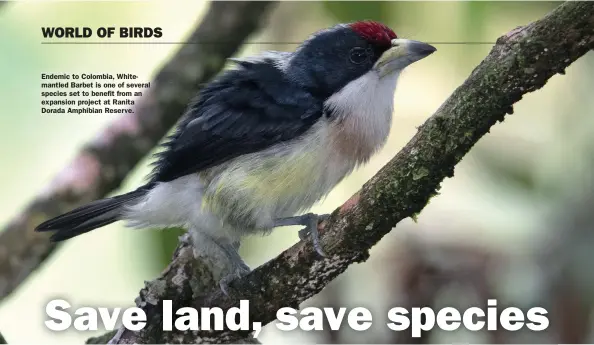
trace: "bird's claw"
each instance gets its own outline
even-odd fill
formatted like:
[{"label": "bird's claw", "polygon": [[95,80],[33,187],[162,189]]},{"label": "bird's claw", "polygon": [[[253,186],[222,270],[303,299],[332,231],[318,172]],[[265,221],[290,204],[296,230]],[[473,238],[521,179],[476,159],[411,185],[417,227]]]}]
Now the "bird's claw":
[{"label": "bird's claw", "polygon": [[309,214],[310,220],[309,225],[302,229],[298,233],[299,237],[302,241],[306,241],[308,237],[311,237],[313,247],[318,254],[322,257],[326,257],[326,255],[322,248],[319,240],[319,236],[318,225],[322,222],[329,218],[329,214],[317,215],[313,214]]},{"label": "bird's claw", "polygon": [[301,241],[307,241],[308,236],[310,235],[310,232],[308,228],[307,227],[298,231],[298,235]]},{"label": "bird's claw", "polygon": [[230,283],[236,279],[240,279],[244,277],[250,273],[250,269],[247,265],[243,265],[234,270],[234,272],[223,277],[219,282],[219,286],[222,292],[225,296],[229,297],[228,288]]}]

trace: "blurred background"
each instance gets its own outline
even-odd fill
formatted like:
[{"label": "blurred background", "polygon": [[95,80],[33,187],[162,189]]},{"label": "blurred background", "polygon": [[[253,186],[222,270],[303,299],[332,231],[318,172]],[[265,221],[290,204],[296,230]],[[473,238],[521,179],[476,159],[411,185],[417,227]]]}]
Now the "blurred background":
[{"label": "blurred background", "polygon": [[[369,261],[353,266],[304,306],[365,306],[374,312],[374,328],[365,332],[281,332],[269,324],[259,338],[264,343],[442,343],[446,342],[519,343],[523,342],[574,343],[594,342],[589,314],[594,301],[594,217],[592,213],[594,152],[594,56],[591,52],[569,67],[565,76],[555,75],[544,88],[528,95],[515,106],[515,113],[493,128],[456,167],[455,177],[445,180],[439,193],[413,223],[409,218],[401,223],[372,250]],[[39,113],[40,73],[134,73],[147,82],[179,47],[175,45],[41,45],[40,26],[162,26],[165,41],[182,41],[192,32],[207,8],[208,2],[127,1],[123,2],[13,2],[0,5],[0,184],[0,227],[30,202],[97,132],[121,114],[43,115]],[[314,212],[326,213],[338,207],[394,155],[487,54],[498,37],[516,27],[537,20],[557,6],[559,2],[284,2],[276,5],[262,29],[244,44],[237,56],[253,55],[265,50],[292,50],[313,31],[341,22],[369,19],[383,21],[400,36],[432,43],[439,51],[408,68],[401,77],[395,96],[395,115],[389,144],[371,163],[342,182]],[[114,224],[68,242],[0,305],[0,330],[11,343],[82,343],[94,333],[74,331],[52,332],[45,328],[45,304],[52,299],[62,297],[75,306],[131,306],[144,281],[152,279],[168,264],[179,232],[125,231],[121,224]],[[547,332],[505,332],[433,331],[416,340],[404,332],[391,332],[385,325],[385,312],[393,306],[469,307],[485,305],[487,298],[497,298],[500,306],[512,305],[524,308],[539,305],[548,309],[551,324]],[[248,238],[240,251],[253,268],[267,261],[297,241],[297,232],[282,228],[267,237]],[[136,168],[116,194],[139,186],[148,172],[149,157]]]}]

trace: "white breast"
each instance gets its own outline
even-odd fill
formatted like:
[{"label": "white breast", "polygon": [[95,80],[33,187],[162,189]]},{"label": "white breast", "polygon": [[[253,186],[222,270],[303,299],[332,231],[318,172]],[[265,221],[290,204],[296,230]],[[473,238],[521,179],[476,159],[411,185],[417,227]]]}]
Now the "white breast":
[{"label": "white breast", "polygon": [[331,135],[336,150],[342,154],[348,159],[354,159],[359,164],[365,162],[384,145],[389,134],[392,120],[394,94],[399,72],[393,73],[382,78],[373,70],[351,82],[327,100],[326,106],[336,118]]}]

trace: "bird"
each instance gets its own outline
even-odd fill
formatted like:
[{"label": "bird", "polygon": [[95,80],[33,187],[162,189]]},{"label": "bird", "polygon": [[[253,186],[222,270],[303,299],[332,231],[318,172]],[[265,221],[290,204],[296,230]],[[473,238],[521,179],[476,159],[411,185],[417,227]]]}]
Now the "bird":
[{"label": "bird", "polygon": [[144,184],[131,192],[94,201],[38,225],[34,231],[53,232],[50,241],[63,241],[117,221],[124,221],[130,228],[161,228],[184,227],[190,234],[195,255],[217,255],[228,272],[218,282],[225,294],[230,282],[249,273],[250,269],[238,253],[241,240],[246,235],[270,233],[274,228],[300,225],[299,236],[302,241],[311,240],[314,249],[321,257],[326,255],[319,242],[318,223],[329,216],[305,212],[329,193],[340,181],[366,162],[385,145],[391,128],[396,87],[400,74],[407,66],[432,54],[437,49],[428,43],[398,37],[387,25],[373,20],[364,20],[348,23],[341,23],[315,32],[292,52],[266,51],[252,57],[230,59],[235,66],[222,72],[197,92],[172,132],[161,144],[161,150],[155,154],[152,170]]}]

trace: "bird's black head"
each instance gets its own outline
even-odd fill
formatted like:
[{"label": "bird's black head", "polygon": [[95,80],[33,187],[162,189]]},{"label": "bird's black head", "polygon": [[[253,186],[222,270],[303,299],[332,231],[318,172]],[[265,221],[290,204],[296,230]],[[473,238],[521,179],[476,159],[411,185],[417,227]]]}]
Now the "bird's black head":
[{"label": "bird's black head", "polygon": [[[326,98],[338,91],[348,83],[375,69],[381,75],[385,75],[392,71],[403,68],[407,65],[433,52],[435,48],[420,42],[398,39],[394,31],[385,25],[374,21],[361,21],[348,24],[341,24],[315,33],[298,48],[288,65],[287,71],[293,79],[297,81],[314,94]],[[410,53],[407,48],[411,46],[408,41],[425,46],[416,48],[416,54],[422,57],[417,58]],[[400,59],[400,64],[393,63],[396,58]]]}]

